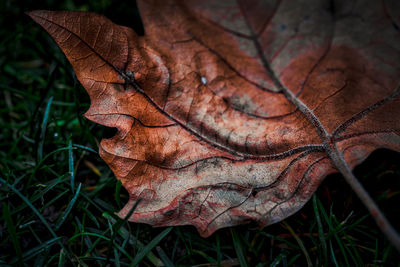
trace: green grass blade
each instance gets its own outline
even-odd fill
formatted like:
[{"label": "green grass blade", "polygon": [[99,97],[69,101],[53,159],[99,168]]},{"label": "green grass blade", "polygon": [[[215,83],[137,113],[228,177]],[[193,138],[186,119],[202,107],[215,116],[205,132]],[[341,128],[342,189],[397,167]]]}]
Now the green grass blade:
[{"label": "green grass blade", "polygon": [[139,199],[133,206],[123,220],[120,220],[116,223],[112,225],[111,226],[110,220],[107,221],[109,225],[109,228],[111,232],[111,237],[109,243],[109,247],[107,257],[108,258],[111,256],[112,246],[114,244],[114,240],[119,229],[122,225],[126,223],[131,216],[134,211],[139,203],[141,202],[141,199]]},{"label": "green grass blade", "polygon": [[153,249],[165,236],[169,234],[169,233],[172,229],[172,227],[169,227],[159,234],[151,241],[144,247],[140,250],[131,263],[130,266],[135,266]]},{"label": "green grass blade", "polygon": [[63,249],[61,249],[60,252],[58,264],[58,267],[64,267],[65,261],[65,253]]},{"label": "green grass blade", "polygon": [[[357,247],[350,237],[346,234],[345,233],[345,238],[348,242],[350,245],[351,246],[346,246],[350,251],[350,249],[352,250],[354,254],[351,255],[354,255],[354,262],[358,262],[356,263],[360,266],[365,266],[365,265],[361,257],[356,248]],[[374,251],[374,249],[371,250]]]},{"label": "green grass blade", "polygon": [[114,231],[113,235],[115,236],[116,233],[123,224],[127,223],[129,219],[138,205],[139,205],[142,199],[139,198],[136,202],[132,207],[124,218],[113,225],[113,231]]},{"label": "green grass blade", "polygon": [[261,232],[260,235],[267,237],[271,239],[274,239],[284,243],[290,247],[291,248],[295,250],[299,249],[299,246],[294,243],[291,242],[283,238],[269,234],[270,233]]},{"label": "green grass blade", "polygon": [[94,154],[98,154],[98,152],[93,149],[89,147],[77,144],[73,144],[73,147],[78,148],[94,153]]},{"label": "green grass blade", "polygon": [[300,253],[290,258],[288,262],[286,259],[287,258],[284,258],[283,265],[284,266],[293,266],[295,261],[300,257],[301,257],[301,254]]},{"label": "green grass blade", "polygon": [[[88,234],[86,233],[83,235],[90,236],[95,236],[99,237],[92,243],[92,246],[87,249],[82,255],[91,255],[92,253],[92,251],[94,251],[97,245],[102,239],[107,241],[111,240],[108,238],[103,236],[109,232],[109,229],[108,229],[101,234],[97,233],[93,233]],[[82,231],[81,233],[83,233]],[[94,234],[96,235],[93,235]]]},{"label": "green grass blade", "polygon": [[296,240],[306,259],[308,267],[313,266],[312,262],[311,261],[310,257],[304,244],[302,241],[294,231],[290,225],[285,221],[282,221],[282,223],[285,227],[291,234]]},{"label": "green grass blade", "polygon": [[72,191],[73,193],[75,189],[74,186],[75,179],[74,168],[74,161],[72,147],[73,149],[71,140],[69,140],[68,145],[68,163],[69,171],[71,178],[70,176],[71,186]]},{"label": "green grass blade", "polygon": [[[65,182],[64,177],[65,177],[69,174],[65,174],[51,181],[46,185],[41,185],[46,188],[44,190],[40,190],[40,192],[32,196],[29,200],[32,204],[33,203],[44,196],[44,195],[55,187],[60,183]],[[22,203],[22,205],[21,205],[12,211],[12,214],[18,213],[19,212],[25,208],[27,206]]]},{"label": "green grass blade", "polygon": [[331,254],[331,258],[336,267],[339,267],[339,265],[336,258],[335,253],[333,249],[332,242],[329,242],[329,245]]},{"label": "green grass blade", "polygon": [[[23,253],[23,257],[25,261],[26,261],[32,258],[38,254],[44,249],[49,249],[50,247],[51,246],[57,242],[61,242],[61,238],[63,237],[57,237],[55,238],[54,238],[42,243],[36,247],[33,248]],[[13,264],[17,261],[15,260],[13,260],[9,263]]]},{"label": "green grass blade", "polygon": [[107,241],[111,240],[109,238],[104,236],[100,234],[89,232],[81,232],[79,233],[78,233],[72,236],[68,241],[68,243],[69,243],[75,239],[81,236],[94,236]]},{"label": "green grass blade", "polygon": [[[45,226],[54,238],[55,239],[57,239],[57,241],[61,247],[65,249],[64,245],[63,244],[59,239],[59,238],[52,228],[50,226],[47,221],[40,213],[30,202],[22,193],[13,186],[9,184],[4,180],[1,178],[0,177],[0,182],[3,183],[13,191],[19,197],[27,204],[40,220]],[[75,266],[74,262],[71,261],[74,267]],[[66,255],[69,256],[69,255],[70,254]]]},{"label": "green grass blade", "polygon": [[[322,216],[326,222],[328,224],[329,228],[330,235],[333,235],[342,253],[342,254],[347,266],[350,266],[350,264],[348,260],[347,255],[345,251],[344,246],[336,231],[335,227],[333,225],[332,220],[328,215],[323,208],[322,203],[321,203],[318,201],[317,200],[318,205],[320,208],[320,209]],[[331,249],[333,252],[332,242],[331,244]],[[336,262],[336,258],[335,256],[335,260]]]},{"label": "green grass blade", "polygon": [[275,256],[275,258],[271,264],[268,266],[272,267],[276,267],[279,266],[280,263],[285,259],[286,259],[287,256],[285,252],[280,253],[276,258]]},{"label": "green grass blade", "polygon": [[19,266],[22,266],[23,262],[22,255],[21,247],[17,235],[14,223],[11,216],[10,211],[7,205],[3,201],[2,205],[3,217],[6,223],[7,228],[17,256]]},{"label": "green grass blade", "polygon": [[[29,185],[31,180],[32,180],[36,173],[36,172],[47,159],[51,156],[57,153],[58,152],[66,150],[69,150],[69,147],[63,147],[61,148],[55,149],[55,150],[49,153],[45,156],[43,158],[40,162],[37,163],[35,167],[33,172],[32,173],[27,184],[28,185]],[[73,149],[75,149],[74,147]]]},{"label": "green grass blade", "polygon": [[121,207],[120,196],[120,194],[122,183],[119,179],[116,183],[115,188],[114,198],[119,208]]},{"label": "green grass blade", "polygon": [[208,255],[203,251],[195,249],[193,251],[194,253],[199,255],[205,259],[211,264],[216,264],[217,262],[217,261]]},{"label": "green grass blade", "polygon": [[189,238],[186,238],[183,233],[182,234],[181,228],[177,227],[176,229],[175,227],[175,231],[178,236],[180,241],[184,244],[186,251],[187,255],[190,256],[193,254],[191,240],[189,235]]},{"label": "green grass blade", "polygon": [[220,266],[221,264],[222,257],[221,252],[220,236],[221,235],[217,234],[216,239],[216,243],[217,259],[217,266]]},{"label": "green grass blade", "polygon": [[[107,262],[107,258],[106,257],[94,256],[88,256],[86,257],[81,257],[80,260],[85,260],[98,261],[96,262],[100,261]],[[120,265],[123,266],[129,266],[129,264],[122,262],[120,262]],[[113,263],[116,261],[112,259],[108,260]],[[96,266],[92,264],[93,265],[88,265],[91,266]],[[103,264],[102,266],[104,266]],[[110,266],[109,264],[108,266]]]},{"label": "green grass blade", "polygon": [[247,267],[248,265],[248,264],[243,252],[243,247],[240,239],[235,230],[231,228],[231,233],[235,250],[240,263],[241,267]]},{"label": "green grass blade", "polygon": [[74,196],[70,202],[62,217],[61,218],[57,223],[55,227],[56,230],[58,230],[64,222],[71,211],[79,195],[81,188],[81,184],[82,186],[81,182],[78,187]]},{"label": "green grass blade", "polygon": [[166,267],[173,267],[175,266],[172,262],[168,257],[164,251],[163,251],[161,247],[157,246],[156,245],[156,250],[158,254],[163,262],[165,266]]},{"label": "green grass blade", "polygon": [[328,264],[328,251],[324,233],[323,226],[321,220],[319,211],[317,203],[317,198],[315,193],[312,198],[312,202],[315,216],[317,222],[318,230],[318,236],[321,243],[321,246],[323,254],[323,262],[325,266]]},{"label": "green grass blade", "polygon": [[41,161],[43,157],[43,148],[45,136],[48,121],[49,113],[50,115],[50,110],[53,99],[53,97],[50,97],[46,107],[42,122],[41,127],[40,137],[38,147],[38,161]]},{"label": "green grass blade", "polygon": [[[139,247],[141,249],[145,246],[131,234],[125,227],[121,226],[116,230],[121,237],[125,240],[128,240],[129,244],[135,247]],[[162,263],[160,259],[159,259],[150,251],[146,256],[146,258],[156,266],[160,265]],[[113,218],[113,216],[107,213],[103,213],[103,215],[106,219],[110,220],[112,224],[116,224],[117,220]]]},{"label": "green grass blade", "polygon": [[119,255],[118,250],[117,248],[112,249],[114,250],[114,254],[115,264],[116,267],[120,267]]},{"label": "green grass blade", "polygon": [[91,221],[95,224],[97,228],[100,228],[100,226],[99,222],[96,217],[90,210],[85,207],[82,206],[81,208]]}]

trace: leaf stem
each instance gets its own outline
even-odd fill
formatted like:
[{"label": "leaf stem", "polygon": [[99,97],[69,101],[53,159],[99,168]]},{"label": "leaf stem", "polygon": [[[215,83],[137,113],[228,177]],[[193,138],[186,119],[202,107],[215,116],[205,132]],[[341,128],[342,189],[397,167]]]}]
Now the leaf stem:
[{"label": "leaf stem", "polygon": [[336,146],[327,153],[331,155],[331,160],[344,177],[346,181],[351,187],[369,211],[380,229],[386,237],[393,245],[396,249],[396,250],[400,252],[400,236],[390,223],[366,190],[353,174],[350,168],[344,159],[342,153],[340,153]]}]

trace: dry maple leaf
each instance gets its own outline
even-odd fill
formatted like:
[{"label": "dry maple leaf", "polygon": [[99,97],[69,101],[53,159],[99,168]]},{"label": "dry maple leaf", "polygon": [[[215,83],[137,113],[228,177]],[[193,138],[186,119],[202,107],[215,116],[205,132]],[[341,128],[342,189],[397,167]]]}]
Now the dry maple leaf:
[{"label": "dry maple leaf", "polygon": [[294,213],[306,203],[322,180],[330,173],[340,171],[369,209],[385,233],[395,236],[394,231],[352,174],[351,168],[362,161],[374,150],[383,147],[400,151],[400,100],[399,95],[400,65],[399,0],[362,2],[340,1],[291,1],[140,1],[139,7],[145,28],[145,36],[139,36],[131,29],[116,25],[104,17],[93,13],[36,11],[28,14],[47,30],[64,52],[91,98],[91,106],[85,115],[88,119],[107,126],[119,128],[114,138],[101,140],[100,153],[130,194],[130,200],[118,215],[126,215],[138,199],[142,201],[128,220],[158,226],[191,224],[196,226],[202,236],[208,236],[218,229],[254,220],[263,225],[274,223]]}]

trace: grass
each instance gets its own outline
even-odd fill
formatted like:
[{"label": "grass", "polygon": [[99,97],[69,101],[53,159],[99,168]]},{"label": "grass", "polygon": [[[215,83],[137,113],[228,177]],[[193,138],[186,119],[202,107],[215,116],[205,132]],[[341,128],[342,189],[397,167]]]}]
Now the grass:
[{"label": "grass", "polygon": [[[132,27],[132,21],[123,21],[127,14],[135,12],[134,8],[116,4],[111,7],[111,1],[94,1],[79,5],[67,0],[60,4],[49,0],[40,4],[28,1],[5,1],[1,2],[0,27],[0,156],[0,266],[133,266],[137,265],[144,266],[295,266],[399,266],[400,256],[382,235],[369,214],[339,175],[329,176],[313,197],[300,212],[282,222],[262,229],[253,224],[220,230],[207,239],[201,238],[193,227],[153,228],[147,225],[127,223],[114,215],[128,199],[127,193],[97,153],[100,138],[114,135],[114,130],[99,126],[83,118],[82,114],[89,108],[89,99],[60,50],[43,30],[22,13],[37,8],[54,9],[88,10],[108,15],[118,22]],[[388,150],[381,150],[376,152],[354,171],[395,226],[400,224],[399,218],[400,182],[399,154]]]}]

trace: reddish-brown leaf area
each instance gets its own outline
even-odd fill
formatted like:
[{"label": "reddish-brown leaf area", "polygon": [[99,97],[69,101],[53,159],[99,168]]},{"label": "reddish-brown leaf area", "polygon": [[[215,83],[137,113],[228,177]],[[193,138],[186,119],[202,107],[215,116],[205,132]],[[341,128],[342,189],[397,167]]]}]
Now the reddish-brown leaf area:
[{"label": "reddish-brown leaf area", "polygon": [[47,30],[64,52],[91,98],[91,106],[85,115],[89,119],[104,125],[118,128],[118,133],[112,138],[101,141],[100,154],[130,193],[130,200],[120,212],[120,216],[127,214],[139,197],[143,199],[129,220],[158,226],[194,224],[203,236],[208,236],[219,228],[254,220],[263,225],[274,223],[294,213],[304,205],[327,174],[357,165],[374,150],[381,147],[400,150],[400,100],[399,96],[400,66],[400,42],[398,1],[365,1],[356,5],[343,1],[253,1],[140,1],[139,7],[145,28],[145,36],[139,36],[131,29],[116,25],[104,17],[92,13],[35,11],[28,14]]}]

